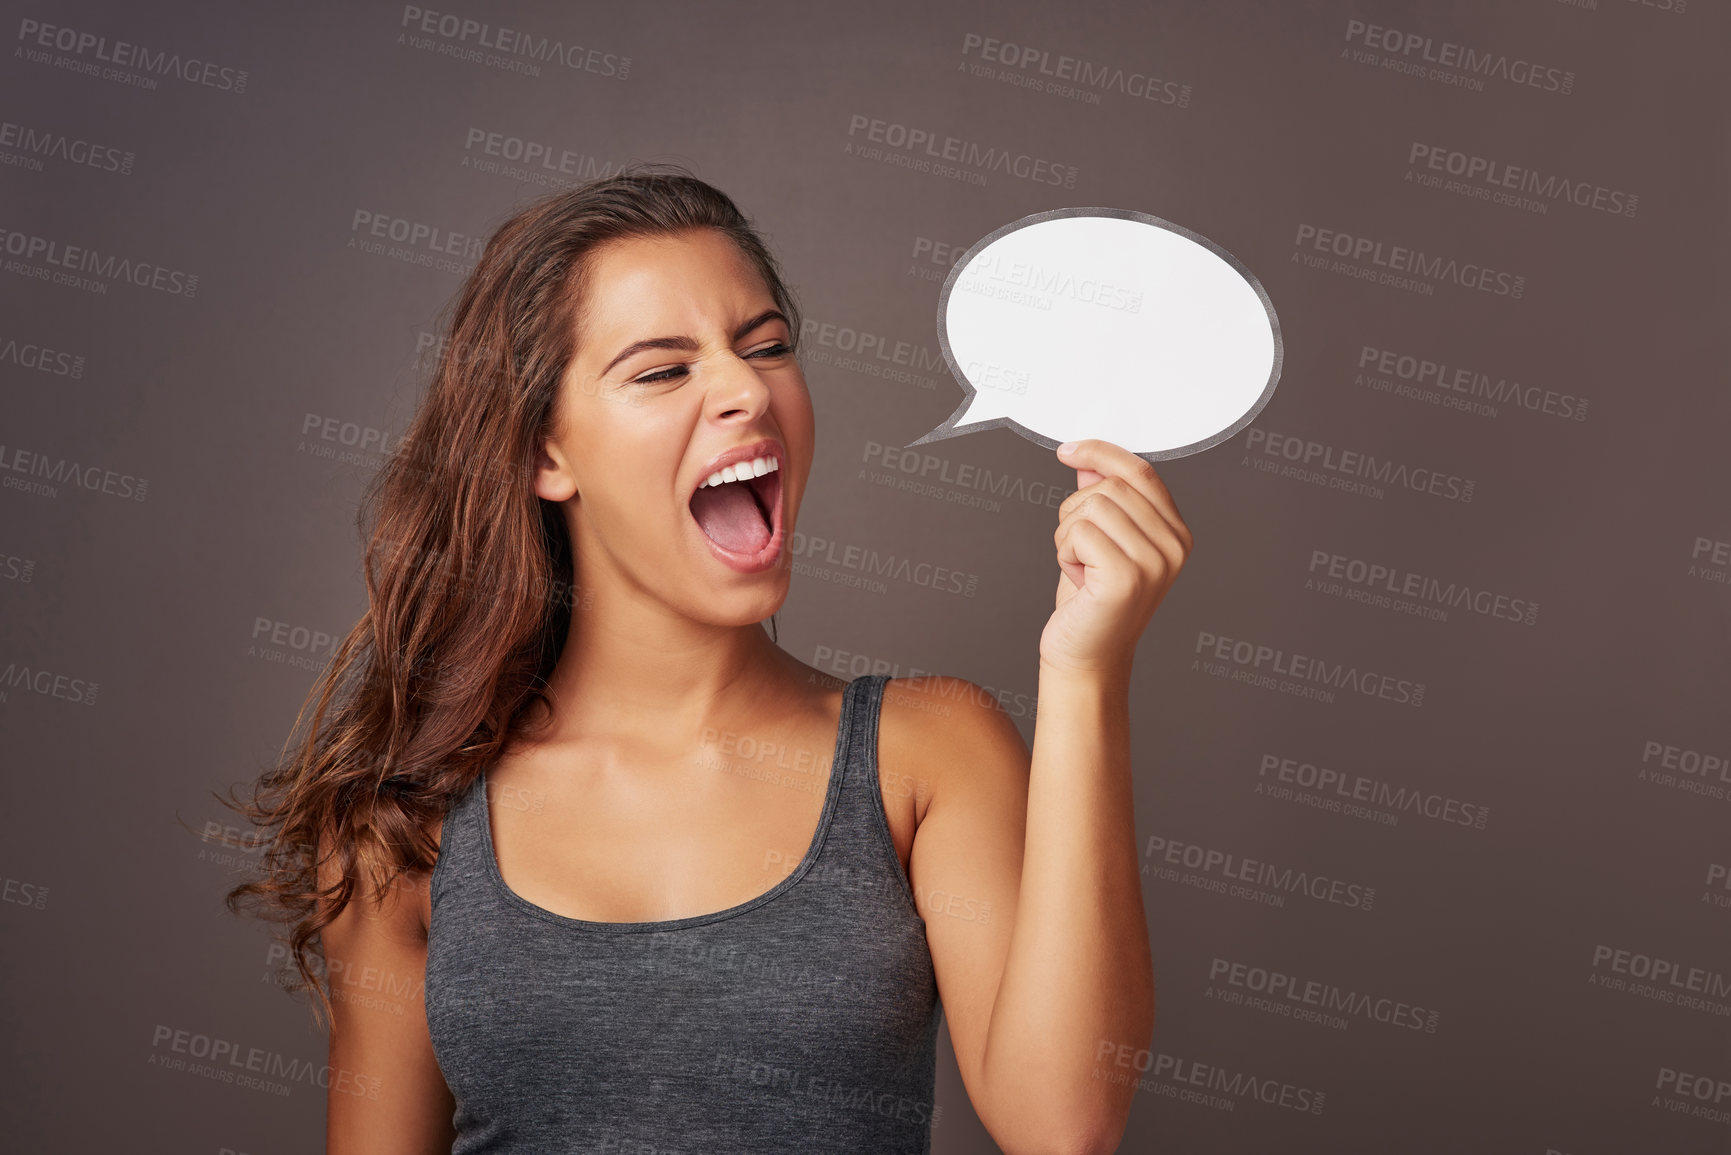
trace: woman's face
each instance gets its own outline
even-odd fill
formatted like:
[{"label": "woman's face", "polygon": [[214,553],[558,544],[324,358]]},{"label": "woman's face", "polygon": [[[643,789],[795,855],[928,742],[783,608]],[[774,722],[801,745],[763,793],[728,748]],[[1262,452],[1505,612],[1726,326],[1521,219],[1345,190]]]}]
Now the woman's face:
[{"label": "woman's face", "polygon": [[[762,622],[785,600],[791,569],[790,540],[814,449],[814,415],[802,372],[789,347],[794,336],[760,275],[728,237],[711,229],[670,236],[613,241],[592,252],[586,303],[577,324],[577,349],[561,383],[553,435],[546,440],[535,490],[545,499],[565,503],[581,595],[648,594],[694,620],[721,626]],[[747,459],[723,477],[752,469],[752,477],[704,485],[743,450]],[[759,474],[748,464],[753,457],[777,468]]]}]

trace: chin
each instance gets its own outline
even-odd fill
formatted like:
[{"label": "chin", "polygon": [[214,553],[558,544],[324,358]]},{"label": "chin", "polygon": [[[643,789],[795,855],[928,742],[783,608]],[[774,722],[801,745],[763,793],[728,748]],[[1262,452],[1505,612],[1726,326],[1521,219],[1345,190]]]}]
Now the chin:
[{"label": "chin", "polygon": [[709,625],[724,627],[740,627],[762,623],[782,608],[786,601],[787,581],[783,579],[772,584],[765,580],[763,589],[726,594],[717,594],[711,591],[702,597],[688,614],[695,619]]}]

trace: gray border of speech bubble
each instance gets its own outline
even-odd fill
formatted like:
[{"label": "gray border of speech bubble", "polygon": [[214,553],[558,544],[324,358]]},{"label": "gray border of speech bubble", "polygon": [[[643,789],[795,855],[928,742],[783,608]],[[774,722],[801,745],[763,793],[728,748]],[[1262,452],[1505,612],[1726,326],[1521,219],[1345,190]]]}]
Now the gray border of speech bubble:
[{"label": "gray border of speech bubble", "polygon": [[1280,325],[1272,301],[1259,280],[1238,259],[1212,240],[1184,227],[1144,212],[1106,207],[1072,207],[1034,213],[997,228],[976,242],[952,267],[941,292],[937,310],[937,328],[941,350],[953,376],[963,388],[965,396],[958,408],[941,424],[906,447],[993,428],[1007,428],[1040,445],[1056,450],[1060,442],[1037,432],[1004,415],[960,426],[956,424],[972,403],[977,392],[958,365],[947,333],[947,304],[953,288],[971,260],[988,245],[1007,234],[1047,220],[1079,216],[1100,216],[1134,220],[1170,231],[1208,249],[1230,265],[1254,290],[1267,312],[1273,336],[1273,359],[1268,382],[1256,402],[1233,424],[1208,438],[1183,446],[1159,451],[1135,453],[1149,463],[1195,454],[1227,440],[1249,424],[1272,397],[1282,370],[1284,348]]}]

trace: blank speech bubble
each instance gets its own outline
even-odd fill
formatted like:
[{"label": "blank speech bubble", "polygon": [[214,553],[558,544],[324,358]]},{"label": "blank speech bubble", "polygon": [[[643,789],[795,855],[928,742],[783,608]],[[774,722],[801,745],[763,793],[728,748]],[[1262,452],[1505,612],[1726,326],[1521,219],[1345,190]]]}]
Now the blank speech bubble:
[{"label": "blank speech bubble", "polygon": [[940,296],[937,318],[942,352],[967,397],[945,422],[911,446],[990,428],[1007,428],[1048,449],[1070,440],[1100,437],[1152,462],[1194,454],[1226,440],[1250,423],[1274,393],[1282,362],[1282,343],[1276,311],[1260,283],[1233,255],[1191,230],[1134,210],[1091,207],[1052,210],[1023,217],[984,236],[953,266]]}]

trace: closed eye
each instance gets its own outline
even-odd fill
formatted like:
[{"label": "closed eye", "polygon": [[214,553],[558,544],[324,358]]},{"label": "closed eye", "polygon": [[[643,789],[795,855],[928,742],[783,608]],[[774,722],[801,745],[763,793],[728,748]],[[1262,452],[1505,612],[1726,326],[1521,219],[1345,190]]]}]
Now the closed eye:
[{"label": "closed eye", "polygon": [[[653,383],[672,379],[677,376],[684,375],[687,371],[685,366],[681,365],[657,371],[632,379],[632,383],[640,384]],[[783,342],[777,342],[746,355],[751,358],[778,357],[791,352],[790,347]]]}]

